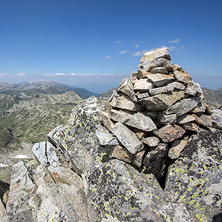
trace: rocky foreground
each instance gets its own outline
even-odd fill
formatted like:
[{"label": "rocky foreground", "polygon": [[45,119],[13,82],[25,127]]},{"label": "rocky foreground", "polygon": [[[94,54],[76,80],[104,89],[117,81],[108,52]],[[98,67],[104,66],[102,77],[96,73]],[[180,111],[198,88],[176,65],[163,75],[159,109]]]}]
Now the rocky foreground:
[{"label": "rocky foreground", "polygon": [[103,222],[134,221],[138,222],[175,221],[222,221],[222,109],[211,111],[205,102],[200,84],[194,83],[187,72],[179,66],[171,63],[167,47],[146,53],[142,58],[138,71],[132,73],[131,80],[124,78],[110,99],[110,107],[108,113],[95,97],[87,99],[74,108],[67,124],[59,126],[49,133],[47,142],[36,143],[32,149],[35,160],[17,162],[12,168],[10,187],[8,181],[1,181],[0,217],[2,221],[26,221],[51,222],[56,221],[83,222],[94,221]]}]

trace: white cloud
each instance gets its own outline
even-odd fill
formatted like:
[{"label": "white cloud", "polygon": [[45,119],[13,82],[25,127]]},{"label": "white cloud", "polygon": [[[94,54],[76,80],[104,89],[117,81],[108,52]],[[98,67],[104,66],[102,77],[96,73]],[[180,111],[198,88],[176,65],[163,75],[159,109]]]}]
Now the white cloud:
[{"label": "white cloud", "polygon": [[120,44],[122,42],[118,40],[118,41],[115,42],[115,44]]},{"label": "white cloud", "polygon": [[14,74],[8,73],[0,73],[0,77],[22,77],[27,75],[24,73],[18,73]]},{"label": "white cloud", "polygon": [[168,47],[169,50],[172,51],[176,49],[176,46],[172,46]]},{"label": "white cloud", "polygon": [[133,54],[131,55],[136,56],[141,56],[141,52],[139,51],[138,51]]},{"label": "white cloud", "polygon": [[140,46],[137,44],[133,47],[138,48]]},{"label": "white cloud", "polygon": [[111,58],[111,56],[106,56],[105,55],[104,60],[106,60]]},{"label": "white cloud", "polygon": [[176,40],[168,41],[168,43],[176,43],[180,42],[180,39],[174,39]]},{"label": "white cloud", "polygon": [[14,76],[22,76],[20,77],[25,76],[27,75],[24,73],[16,73],[18,74],[14,74]]},{"label": "white cloud", "polygon": [[120,54],[124,54],[129,53],[129,50],[124,50],[120,51]]}]

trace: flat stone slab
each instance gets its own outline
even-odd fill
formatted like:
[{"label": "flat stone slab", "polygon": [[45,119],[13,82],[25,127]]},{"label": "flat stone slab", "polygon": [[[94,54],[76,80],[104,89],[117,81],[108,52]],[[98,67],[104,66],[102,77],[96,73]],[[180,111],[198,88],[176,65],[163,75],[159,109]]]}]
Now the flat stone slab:
[{"label": "flat stone slab", "polygon": [[149,93],[151,96],[160,94],[168,92],[175,90],[174,89],[173,85],[168,84],[167,86],[160,87],[152,89],[149,89]]},{"label": "flat stone slab", "polygon": [[171,60],[170,54],[169,53],[168,48],[164,47],[165,48],[156,49],[145,53],[141,59],[140,62],[142,63],[150,61],[154,61],[156,59],[161,58],[165,58],[169,60]]},{"label": "flat stone slab", "polygon": [[179,100],[184,97],[184,92],[182,91],[173,91],[168,93],[162,94],[161,94],[146,98],[140,100],[141,104],[145,106],[147,110],[152,111],[161,111],[166,109],[173,105],[173,104]]},{"label": "flat stone slab", "polygon": [[156,67],[152,69],[151,72],[153,74],[159,73],[164,74],[168,74],[168,72],[166,68],[162,67]]},{"label": "flat stone slab", "polygon": [[141,130],[148,132],[156,130],[157,128],[155,124],[151,118],[146,114],[144,113],[138,112],[132,115],[131,116],[129,120],[125,122],[125,124]]},{"label": "flat stone slab", "polygon": [[104,146],[108,145],[115,146],[119,145],[119,144],[116,138],[111,134],[107,131],[103,130],[102,128],[98,128],[96,131],[95,135],[96,135],[99,140],[100,144],[100,145]]},{"label": "flat stone slab", "polygon": [[174,79],[174,77],[168,75],[156,73],[157,74],[151,74],[146,77],[158,87],[165,85],[173,81]]},{"label": "flat stone slab", "polygon": [[127,96],[123,94],[117,94],[116,96],[115,94],[110,102],[110,105],[117,108],[133,111],[137,111],[141,110],[141,106],[135,102]]},{"label": "flat stone slab", "polygon": [[186,84],[192,81],[192,79],[189,74],[184,73],[179,71],[174,71],[174,75],[177,81],[181,82]]},{"label": "flat stone slab", "polygon": [[177,123],[182,124],[183,124],[194,121],[195,119],[194,113],[193,115],[185,114],[183,115],[178,117],[177,119]]},{"label": "flat stone slab", "polygon": [[196,107],[199,102],[200,102],[200,98],[198,97],[194,97],[192,98],[184,99],[174,104],[165,111],[165,114],[169,115],[172,114],[177,114],[175,115],[180,116],[187,113]]},{"label": "flat stone slab", "polygon": [[174,68],[173,69],[173,65],[172,62],[171,62],[165,58],[160,58],[153,61],[150,61],[144,62],[140,64],[139,63],[138,69],[141,70],[148,72],[150,72],[153,68],[158,67],[162,67],[166,68],[168,72],[172,72]]},{"label": "flat stone slab", "polygon": [[160,130],[154,132],[155,135],[159,137],[162,141],[167,143],[170,142],[171,142],[183,136],[183,135],[186,131],[181,127],[177,125],[171,126],[173,125],[167,125],[163,127],[159,129]]},{"label": "flat stone slab", "polygon": [[137,81],[136,81],[134,85],[133,89],[136,93],[137,91],[140,92],[146,92],[150,89],[154,88],[154,84],[147,79],[141,79]]},{"label": "flat stone slab", "polygon": [[151,118],[145,113],[139,112],[135,113],[131,113],[126,111],[120,110],[120,111],[112,109],[110,112],[110,116],[114,121],[119,122],[126,125],[131,126],[138,129],[148,132],[153,131],[157,129],[155,124]]},{"label": "flat stone slab", "polygon": [[111,129],[113,134],[117,137],[120,142],[130,153],[134,154],[143,150],[144,146],[143,144],[138,138],[134,132],[133,132],[124,125],[123,124],[118,122]]}]

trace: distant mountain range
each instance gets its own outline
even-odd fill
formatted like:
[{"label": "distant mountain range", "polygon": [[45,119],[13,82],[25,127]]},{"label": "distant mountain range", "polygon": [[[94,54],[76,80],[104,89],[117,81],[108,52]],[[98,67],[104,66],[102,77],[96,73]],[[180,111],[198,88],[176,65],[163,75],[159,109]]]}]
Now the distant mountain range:
[{"label": "distant mountain range", "polygon": [[[24,142],[34,143],[45,139],[46,135],[53,129],[57,126],[65,123],[68,119],[73,107],[83,100],[79,95],[72,91],[61,94],[35,94],[28,97],[24,92],[20,95],[10,94],[0,94],[0,126],[4,129],[10,129],[17,140],[18,139]],[[33,88],[32,94],[35,90]],[[2,132],[8,132],[7,130]]]},{"label": "distant mountain range", "polygon": [[74,87],[67,85],[54,82],[38,81],[34,81],[36,82],[23,82],[18,84],[0,83],[0,94],[11,94],[19,96],[23,96],[27,97],[28,96],[32,96],[38,94],[61,94],[69,91],[73,91],[79,95],[80,97],[85,99],[90,97],[91,96],[99,96],[99,94],[94,93],[87,90],[83,88]]}]

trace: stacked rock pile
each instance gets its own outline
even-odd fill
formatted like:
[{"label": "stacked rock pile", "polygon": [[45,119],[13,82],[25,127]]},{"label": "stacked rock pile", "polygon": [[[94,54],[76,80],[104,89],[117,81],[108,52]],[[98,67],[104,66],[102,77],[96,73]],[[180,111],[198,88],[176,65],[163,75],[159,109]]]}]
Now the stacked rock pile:
[{"label": "stacked rock pile", "polygon": [[131,80],[127,78],[123,79],[118,88],[113,94],[110,99],[110,108],[108,112],[102,112],[103,125],[96,131],[101,145],[108,146],[114,146],[113,156],[132,164],[139,169],[148,173],[152,173],[159,179],[161,179],[169,162],[178,158],[185,147],[189,138],[192,134],[197,132],[199,127],[212,127],[211,112],[204,100],[203,92],[199,84],[194,82],[188,73],[178,65],[174,64],[170,62],[171,58],[167,48],[161,48],[145,53],[138,67],[138,71],[132,73]]}]

